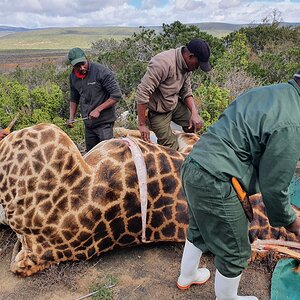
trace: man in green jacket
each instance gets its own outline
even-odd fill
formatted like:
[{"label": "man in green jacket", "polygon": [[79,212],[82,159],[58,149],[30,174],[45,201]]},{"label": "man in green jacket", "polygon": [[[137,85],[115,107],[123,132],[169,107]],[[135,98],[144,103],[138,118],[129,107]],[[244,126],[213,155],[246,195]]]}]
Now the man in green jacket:
[{"label": "man in green jacket", "polygon": [[181,126],[185,132],[195,132],[201,129],[203,125],[203,121],[199,115],[198,111],[194,102],[193,97],[190,80],[191,72],[199,68],[206,72],[210,71],[211,67],[209,63],[210,49],[206,41],[199,39],[193,39],[186,46],[173,49],[162,52],[153,57],[150,61],[146,72],[137,89],[136,96],[138,119],[138,127],[142,138],[146,141],[150,141],[150,132],[146,121],[148,117],[150,127],[156,135],[159,144],[178,150],[178,144],[170,126],[171,121]]},{"label": "man in green jacket", "polygon": [[182,183],[187,198],[190,214],[189,226],[181,264],[181,273],[178,279],[177,286],[182,289],[189,288],[191,284],[202,284],[211,276],[206,268],[198,269],[199,261],[203,252],[210,251],[215,255],[216,274],[215,279],[215,292],[218,300],[257,299],[253,296],[236,296],[242,272],[246,267],[251,251],[248,235],[248,221],[242,206],[231,183],[232,176],[236,178],[249,195],[261,191],[267,214],[271,225],[277,227],[282,226],[299,236],[300,232],[300,220],[291,207],[288,189],[290,183],[300,156],[300,70],[289,82],[269,86],[254,88],[237,97],[221,115],[218,121],[210,127],[197,143],[185,161],[182,168]]}]

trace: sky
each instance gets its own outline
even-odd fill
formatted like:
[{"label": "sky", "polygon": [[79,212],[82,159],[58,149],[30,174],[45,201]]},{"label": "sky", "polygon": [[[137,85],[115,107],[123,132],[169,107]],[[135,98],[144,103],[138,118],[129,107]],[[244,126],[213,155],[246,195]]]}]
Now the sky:
[{"label": "sky", "polygon": [[260,23],[264,17],[271,17],[274,10],[279,14],[281,20],[287,22],[300,22],[300,0],[249,1],[243,0],[132,0],[18,0],[0,0],[0,26],[10,26],[32,28],[59,27],[91,27],[114,26],[149,26],[166,24],[170,24],[177,20],[185,24],[207,22],[219,22],[237,24]]}]

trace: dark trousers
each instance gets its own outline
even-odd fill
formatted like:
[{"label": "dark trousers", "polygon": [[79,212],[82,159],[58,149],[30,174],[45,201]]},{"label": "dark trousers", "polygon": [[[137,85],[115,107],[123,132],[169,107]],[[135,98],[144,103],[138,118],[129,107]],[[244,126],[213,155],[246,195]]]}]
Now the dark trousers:
[{"label": "dark trousers", "polygon": [[172,121],[178,125],[182,126],[186,133],[189,125],[189,121],[191,114],[187,106],[179,100],[174,110],[170,112],[164,113],[158,113],[153,111],[149,111],[148,120],[149,118],[149,123],[151,130],[153,130],[158,140],[158,144],[169,147],[177,151],[179,147],[176,137],[173,132],[170,126],[171,122]]},{"label": "dark trousers", "polygon": [[85,126],[85,135],[86,149],[87,153],[90,150],[100,142],[106,140],[113,138],[113,127],[114,123],[108,123],[106,124],[102,124],[95,128],[93,128]]}]

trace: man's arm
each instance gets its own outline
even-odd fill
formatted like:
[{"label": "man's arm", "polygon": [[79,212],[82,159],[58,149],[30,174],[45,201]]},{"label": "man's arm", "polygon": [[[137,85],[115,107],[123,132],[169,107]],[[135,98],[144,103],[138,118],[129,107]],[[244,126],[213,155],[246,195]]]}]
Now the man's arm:
[{"label": "man's arm", "polygon": [[199,115],[194,101],[193,96],[187,96],[184,100],[186,106],[187,106],[191,113],[191,116],[189,122],[189,128],[187,129],[191,129],[194,128],[194,132],[196,132],[200,130],[203,127],[204,123],[202,119]]},{"label": "man's arm", "polygon": [[290,198],[288,188],[294,173],[296,165],[300,155],[300,129],[296,126],[287,126],[278,129],[271,133],[265,142],[265,150],[261,157],[259,165],[259,184],[268,217],[271,225],[277,227],[283,226],[289,229],[295,230],[295,226],[298,222],[294,223],[297,219],[290,203]]},{"label": "man's arm", "polygon": [[69,115],[68,126],[69,128],[73,128],[74,126],[74,121],[78,106],[78,103],[76,102],[70,101],[70,111]]},{"label": "man's arm", "polygon": [[148,104],[150,100],[151,95],[159,85],[159,84],[167,78],[168,74],[167,64],[161,63],[162,62],[155,57],[150,60],[148,65],[147,70],[140,83],[137,88],[136,97],[137,108],[138,120],[138,128],[141,134],[142,139],[148,142],[150,141],[150,132],[148,127],[146,124],[146,119]]},{"label": "man's arm", "polygon": [[91,119],[96,119],[100,117],[101,111],[102,111],[111,107],[115,105],[118,102],[115,100],[110,98],[105,101],[105,102],[98,106],[92,111],[90,112],[89,117]]},{"label": "man's arm", "polygon": [[113,106],[122,99],[122,93],[119,85],[112,71],[103,66],[101,71],[98,75],[97,80],[101,85],[107,92],[109,94],[109,98],[90,112],[89,117],[91,119],[96,119],[100,117],[102,111],[107,109]]},{"label": "man's arm", "polygon": [[297,235],[298,236],[300,236],[300,217],[297,216],[297,217],[294,222],[293,222],[289,225],[285,227],[287,230]]},{"label": "man's arm", "polygon": [[7,133],[3,128],[1,131],[0,129],[0,141],[5,137],[8,135],[8,131]]},{"label": "man's arm", "polygon": [[146,116],[148,105],[147,103],[143,104],[137,104],[138,122],[138,128],[141,134],[141,138],[145,141],[150,142],[150,132],[148,127],[146,124]]}]

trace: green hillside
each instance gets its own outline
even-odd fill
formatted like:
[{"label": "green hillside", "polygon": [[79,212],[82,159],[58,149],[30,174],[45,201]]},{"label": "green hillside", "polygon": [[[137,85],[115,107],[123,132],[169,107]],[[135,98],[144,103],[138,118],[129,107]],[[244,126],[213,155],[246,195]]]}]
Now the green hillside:
[{"label": "green hillside", "polygon": [[[24,50],[28,49],[33,50],[65,50],[74,47],[80,47],[86,49],[91,47],[92,42],[102,39],[108,39],[113,38],[118,40],[131,36],[134,32],[138,32],[142,29],[136,27],[70,27],[68,28],[53,28],[18,31],[14,33],[0,30],[0,51],[15,50]],[[236,28],[234,25],[230,26],[226,24],[223,26],[219,24],[207,23],[208,24],[201,23],[193,25],[199,26],[201,30],[218,37],[224,36],[230,33]],[[149,29],[160,31],[161,27],[159,26],[148,27]]]},{"label": "green hillside", "polygon": [[134,27],[105,27],[101,28],[73,27],[68,28],[55,28],[34,30],[10,34],[0,37],[0,50],[29,49],[35,49],[39,50],[48,49],[68,49],[73,47],[90,48],[92,42],[101,39],[107,39],[111,38],[120,39],[131,36],[135,32],[137,32],[141,29]]},{"label": "green hillside", "polygon": [[[34,50],[65,50],[74,47],[80,47],[86,49],[90,48],[93,42],[103,39],[115,38],[117,40],[129,37],[135,32],[142,30],[138,27],[119,27],[115,26],[109,27],[78,27],[56,28],[49,28],[31,29],[19,27],[0,26],[0,51],[15,50],[23,50],[27,49]],[[255,26],[255,24],[233,24],[217,22],[208,22],[206,23],[192,23],[188,25],[197,25],[200,29],[200,30],[217,37],[223,37],[227,35],[231,32],[239,29],[243,26]],[[157,30],[158,32],[162,30],[162,26],[152,26],[145,28]],[[282,23],[282,26],[299,26],[299,23]]]}]

